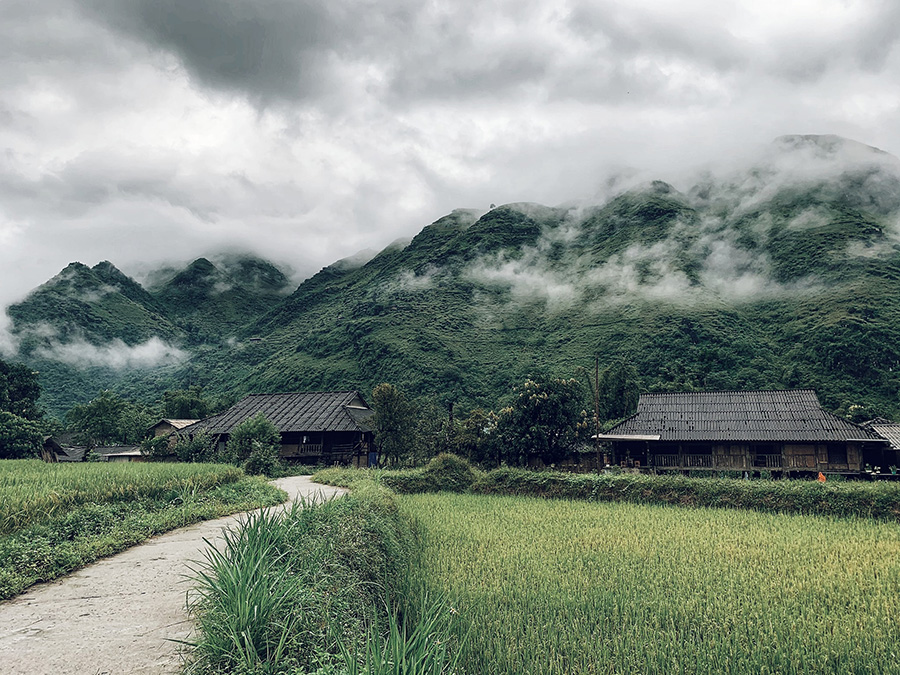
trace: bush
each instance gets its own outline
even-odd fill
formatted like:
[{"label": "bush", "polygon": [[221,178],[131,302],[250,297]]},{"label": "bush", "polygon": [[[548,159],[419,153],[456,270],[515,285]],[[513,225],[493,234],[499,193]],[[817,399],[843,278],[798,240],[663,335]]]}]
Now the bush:
[{"label": "bush", "polygon": [[274,445],[255,442],[249,457],[243,466],[245,473],[252,475],[259,475],[274,476],[281,473],[283,469],[281,464],[278,447]]},{"label": "bush", "polygon": [[282,471],[279,454],[280,446],[280,435],[276,427],[261,413],[257,416],[248,419],[236,426],[232,432],[225,451],[225,460],[243,467],[246,473],[273,475]]},{"label": "bush", "polygon": [[429,462],[423,473],[425,479],[429,486],[431,491],[441,491],[464,492],[471,486],[475,479],[476,475],[469,463],[459,456],[448,453],[441,453]]}]

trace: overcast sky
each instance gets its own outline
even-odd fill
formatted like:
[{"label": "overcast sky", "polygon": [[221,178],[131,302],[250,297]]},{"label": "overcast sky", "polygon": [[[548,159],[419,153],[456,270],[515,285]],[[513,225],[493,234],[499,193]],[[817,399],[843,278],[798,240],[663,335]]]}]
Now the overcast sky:
[{"label": "overcast sky", "polygon": [[900,155],[900,4],[894,0],[486,0],[454,3],[435,0],[1,0],[0,19],[0,307],[20,298],[73,260],[92,265],[106,258],[131,274],[143,265],[191,259],[226,249],[246,249],[292,265],[300,278],[363,248],[379,249],[455,209],[529,200],[551,205],[596,194],[612,167],[633,166],[666,178],[683,168],[739,153],[788,133],[836,133]]}]

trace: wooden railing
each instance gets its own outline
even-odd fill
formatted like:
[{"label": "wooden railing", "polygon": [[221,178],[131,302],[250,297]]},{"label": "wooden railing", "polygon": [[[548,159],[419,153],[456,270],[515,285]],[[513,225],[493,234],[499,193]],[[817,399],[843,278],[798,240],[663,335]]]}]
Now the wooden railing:
[{"label": "wooden railing", "polygon": [[671,467],[676,468],[680,466],[680,456],[676,454],[658,454],[652,456],[652,461],[655,466],[660,467]]},{"label": "wooden railing", "polygon": [[652,456],[654,466],[662,468],[713,468],[713,456],[709,454],[658,454]]},{"label": "wooden railing", "polygon": [[691,455],[683,455],[684,465],[685,467],[694,468],[712,468],[713,464],[713,456],[708,454],[697,455],[696,453]]},{"label": "wooden railing", "polygon": [[755,468],[782,468],[783,464],[781,454],[757,454],[755,461]]}]

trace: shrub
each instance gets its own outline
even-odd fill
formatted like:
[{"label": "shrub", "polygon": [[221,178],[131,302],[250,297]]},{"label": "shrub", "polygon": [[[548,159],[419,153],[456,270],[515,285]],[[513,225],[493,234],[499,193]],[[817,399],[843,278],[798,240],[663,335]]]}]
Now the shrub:
[{"label": "shrub", "polygon": [[475,479],[476,475],[469,463],[459,456],[448,453],[441,453],[429,462],[424,470],[423,475],[431,491],[441,491],[464,492],[471,486]]},{"label": "shrub", "polygon": [[178,436],[176,441],[172,450],[179,460],[185,462],[204,462],[213,461],[215,453],[215,446],[212,436],[205,432],[200,432],[190,436]]},{"label": "shrub", "polygon": [[279,453],[278,446],[255,441],[249,457],[243,466],[245,473],[252,475],[262,475],[273,476],[282,472],[282,468]]},{"label": "shrub", "polygon": [[264,473],[271,474],[281,471],[279,458],[280,440],[280,435],[276,427],[261,413],[257,416],[248,419],[236,426],[232,432],[226,447],[226,460],[244,468],[247,473],[256,474]]}]

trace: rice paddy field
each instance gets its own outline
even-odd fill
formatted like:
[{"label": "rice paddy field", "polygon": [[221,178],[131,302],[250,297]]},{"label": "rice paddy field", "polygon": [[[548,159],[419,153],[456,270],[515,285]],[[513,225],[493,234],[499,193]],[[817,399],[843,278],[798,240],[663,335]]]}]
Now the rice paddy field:
[{"label": "rice paddy field", "polygon": [[654,506],[440,493],[402,496],[402,509],[419,521],[424,546],[418,581],[435,593],[444,592],[452,606],[454,632],[462,642],[459,672],[473,674],[666,673],[900,673],[900,528],[895,524],[864,519],[771,514],[737,510]]},{"label": "rice paddy field", "polygon": [[15,596],[35,583],[51,580],[96,560],[141,542],[151,536],[198,521],[259,507],[281,503],[286,495],[260,477],[249,477],[236,467],[207,464],[127,463],[69,463],[47,464],[39,460],[2,460],[0,464],[0,600]]},{"label": "rice paddy field", "polygon": [[30,525],[50,521],[77,506],[88,503],[106,503],[144,498],[177,497],[179,493],[201,493],[221,485],[238,481],[244,473],[236,467],[210,464],[138,463],[68,463],[48,464],[38,460],[7,460],[0,463],[0,536]]}]

